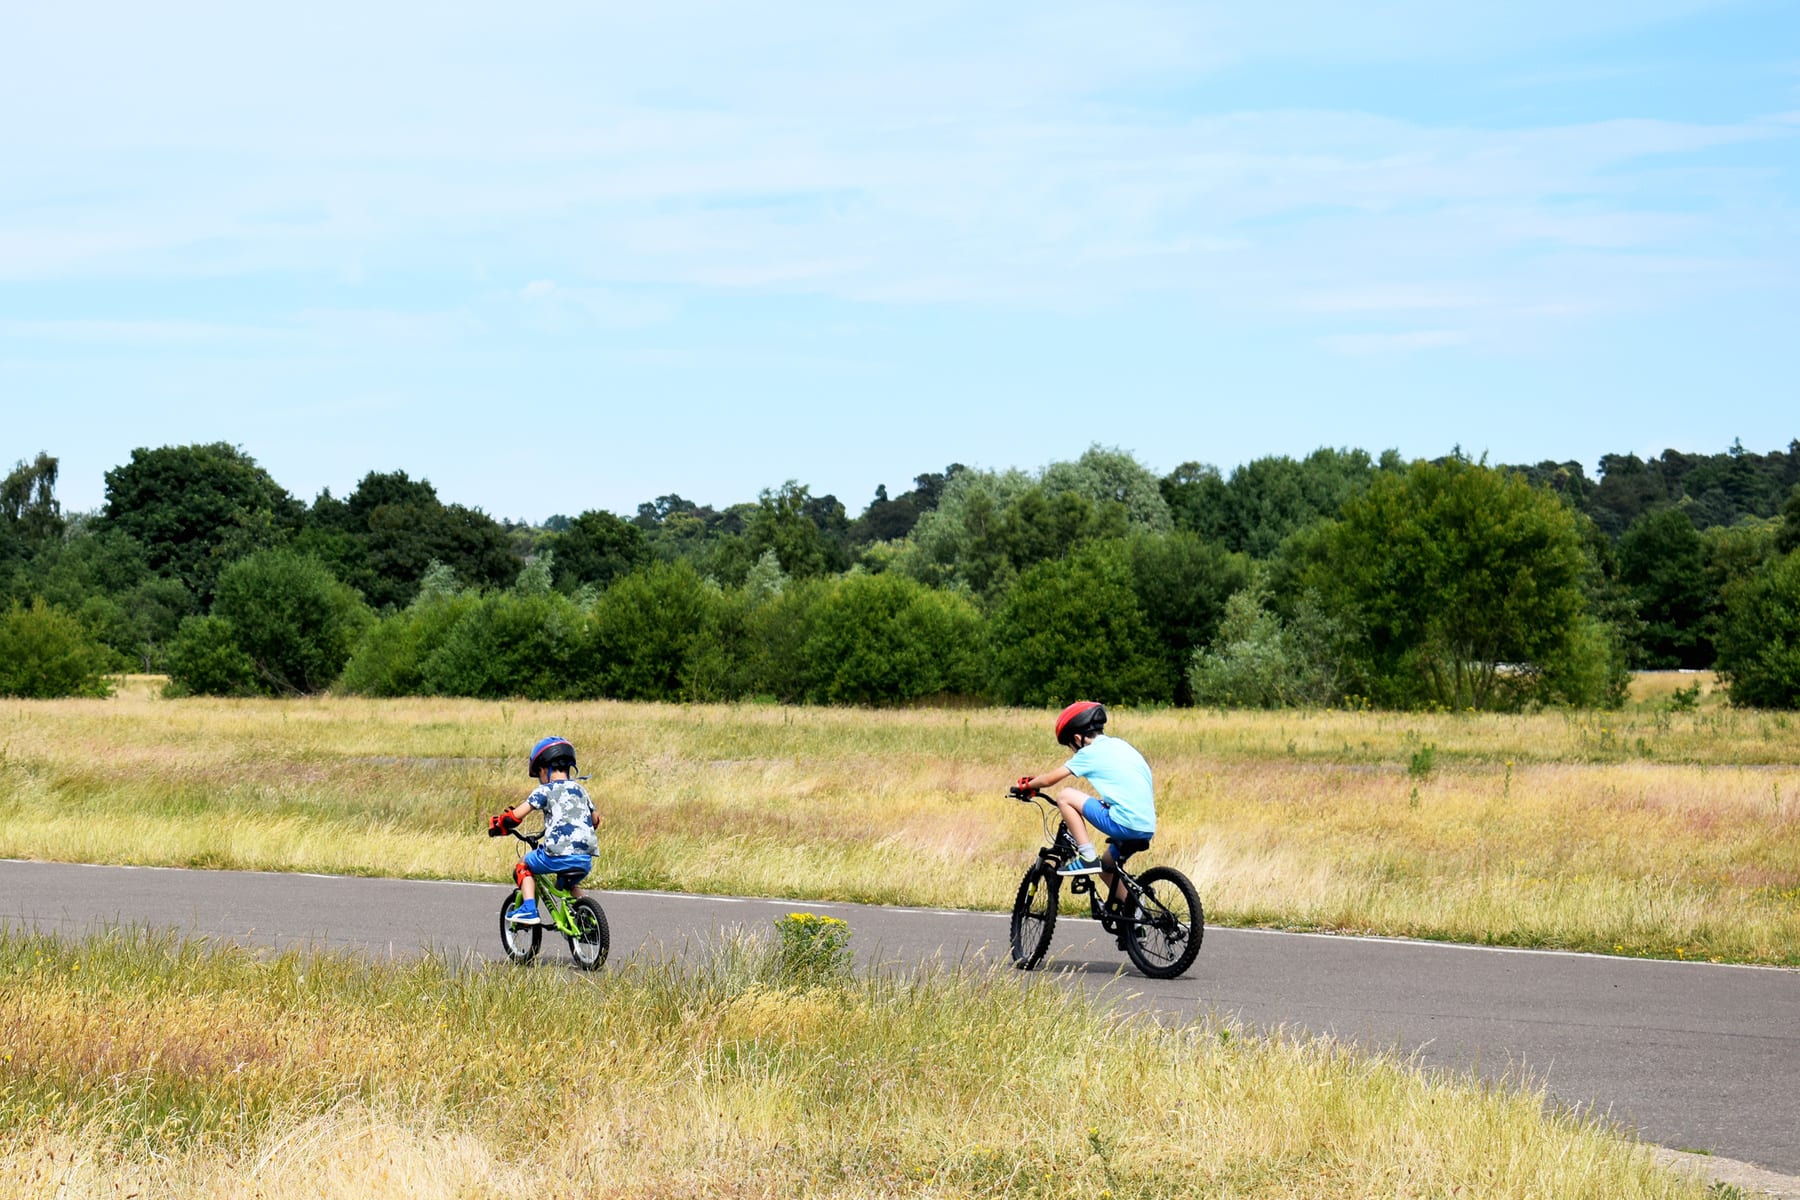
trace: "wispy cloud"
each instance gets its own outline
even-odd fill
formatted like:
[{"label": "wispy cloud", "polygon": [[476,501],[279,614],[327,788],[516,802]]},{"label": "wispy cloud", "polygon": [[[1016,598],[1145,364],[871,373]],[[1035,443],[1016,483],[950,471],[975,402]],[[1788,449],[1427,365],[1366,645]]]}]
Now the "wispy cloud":
[{"label": "wispy cloud", "polygon": [[1458,330],[1437,329],[1397,332],[1367,333],[1333,335],[1322,339],[1322,344],[1336,353],[1356,356],[1405,354],[1464,345],[1471,340],[1467,333]]}]

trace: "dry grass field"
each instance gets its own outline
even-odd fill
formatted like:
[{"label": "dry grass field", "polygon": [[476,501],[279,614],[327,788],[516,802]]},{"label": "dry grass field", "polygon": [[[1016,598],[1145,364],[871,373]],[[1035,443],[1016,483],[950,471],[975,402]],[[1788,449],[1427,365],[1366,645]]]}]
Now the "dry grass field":
[{"label": "dry grass field", "polygon": [[[455,878],[504,878],[514,851],[483,836],[485,817],[525,793],[524,750],[545,731],[573,738],[606,819],[595,877],[602,885],[984,908],[1004,908],[1041,831],[1030,809],[1002,798],[1010,779],[1061,761],[1045,713],[985,709],[916,711],[314,698],[279,701],[163,700],[152,681],[135,680],[110,699],[0,703],[0,856]],[[1517,715],[1309,712],[1121,711],[1111,728],[1144,750],[1157,772],[1161,834],[1145,862],[1170,861],[1195,877],[1212,922],[1390,934],[1727,961],[1800,965],[1800,717],[1725,708],[1709,697],[1689,713],[1647,696],[1623,712]]]},{"label": "dry grass field", "polygon": [[1262,1198],[1273,1200],[1478,1196],[1491,1200],[1697,1200],[1724,1195],[1655,1168],[1647,1150],[1546,1103],[1534,1086],[1474,1086],[1318,1041],[1247,1037],[1232,1025],[1208,1021],[1173,1027],[1118,1015],[1080,991],[1008,971],[794,981],[763,942],[734,942],[698,971],[634,962],[590,976],[435,960],[397,964],[301,953],[270,955],[113,933],[76,943],[0,932],[0,1198],[34,1200],[140,1197],[307,1200],[323,1197],[494,1198],[544,1194],[605,1198],[793,1197]]}]

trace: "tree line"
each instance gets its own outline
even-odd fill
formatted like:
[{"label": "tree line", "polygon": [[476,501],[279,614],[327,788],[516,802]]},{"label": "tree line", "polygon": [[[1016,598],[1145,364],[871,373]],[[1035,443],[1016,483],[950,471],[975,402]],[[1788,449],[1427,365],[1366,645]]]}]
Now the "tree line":
[{"label": "tree line", "polygon": [[859,514],[793,480],[722,510],[668,493],[624,516],[600,510],[514,523],[441,498],[427,480],[372,470],[347,496],[297,500],[241,449],[225,444],[141,448],[105,475],[105,503],[93,513],[65,514],[55,496],[59,462],[46,452],[18,463],[0,486],[0,695],[102,694],[113,671],[167,672],[172,694],[285,695],[337,689],[356,693],[903,704],[955,698],[1041,706],[1088,694],[1122,702],[1271,707],[1350,704],[1463,710],[1620,703],[1632,667],[1717,668],[1739,704],[1800,707],[1800,440],[1781,452],[1605,456],[1595,479],[1574,462],[1495,467],[1457,452],[1431,462],[1344,448],[1257,459],[1228,473],[1191,461],[1160,477],[1125,452],[1100,446],[1033,471],[945,466],[894,496],[883,485]]}]

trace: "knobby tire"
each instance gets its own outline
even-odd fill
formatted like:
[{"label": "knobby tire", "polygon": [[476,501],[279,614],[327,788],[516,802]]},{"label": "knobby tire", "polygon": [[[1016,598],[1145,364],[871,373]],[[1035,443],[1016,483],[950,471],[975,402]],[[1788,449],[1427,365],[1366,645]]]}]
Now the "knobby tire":
[{"label": "knobby tire", "polygon": [[1191,967],[1201,948],[1204,931],[1204,913],[1196,888],[1182,872],[1158,865],[1135,877],[1148,896],[1137,906],[1138,923],[1127,924],[1123,929],[1128,956],[1141,973],[1155,979],[1176,979]]},{"label": "knobby tire", "polygon": [[516,926],[509,923],[508,917],[523,901],[523,893],[515,888],[502,904],[499,918],[502,946],[510,961],[521,964],[530,962],[537,954],[541,945],[542,925]]},{"label": "knobby tire", "polygon": [[587,897],[580,897],[571,903],[570,912],[579,937],[569,939],[571,955],[575,965],[582,970],[595,970],[605,963],[610,947],[610,931],[606,916],[597,902]]},{"label": "knobby tire", "polygon": [[1051,944],[1058,912],[1058,894],[1060,879],[1051,865],[1040,862],[1027,871],[1021,882],[1012,912],[1011,925],[1011,951],[1013,962],[1018,969],[1031,970],[1040,965]]}]

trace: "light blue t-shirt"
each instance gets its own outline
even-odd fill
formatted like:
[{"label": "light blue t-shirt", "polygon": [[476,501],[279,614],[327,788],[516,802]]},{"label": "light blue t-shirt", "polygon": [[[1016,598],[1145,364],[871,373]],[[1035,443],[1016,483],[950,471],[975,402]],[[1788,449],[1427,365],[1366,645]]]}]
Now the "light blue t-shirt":
[{"label": "light blue t-shirt", "polygon": [[1111,807],[1111,815],[1120,825],[1148,836],[1155,832],[1156,821],[1151,770],[1143,756],[1127,742],[1115,737],[1100,735],[1070,758],[1066,764],[1068,770],[1087,781]]}]

